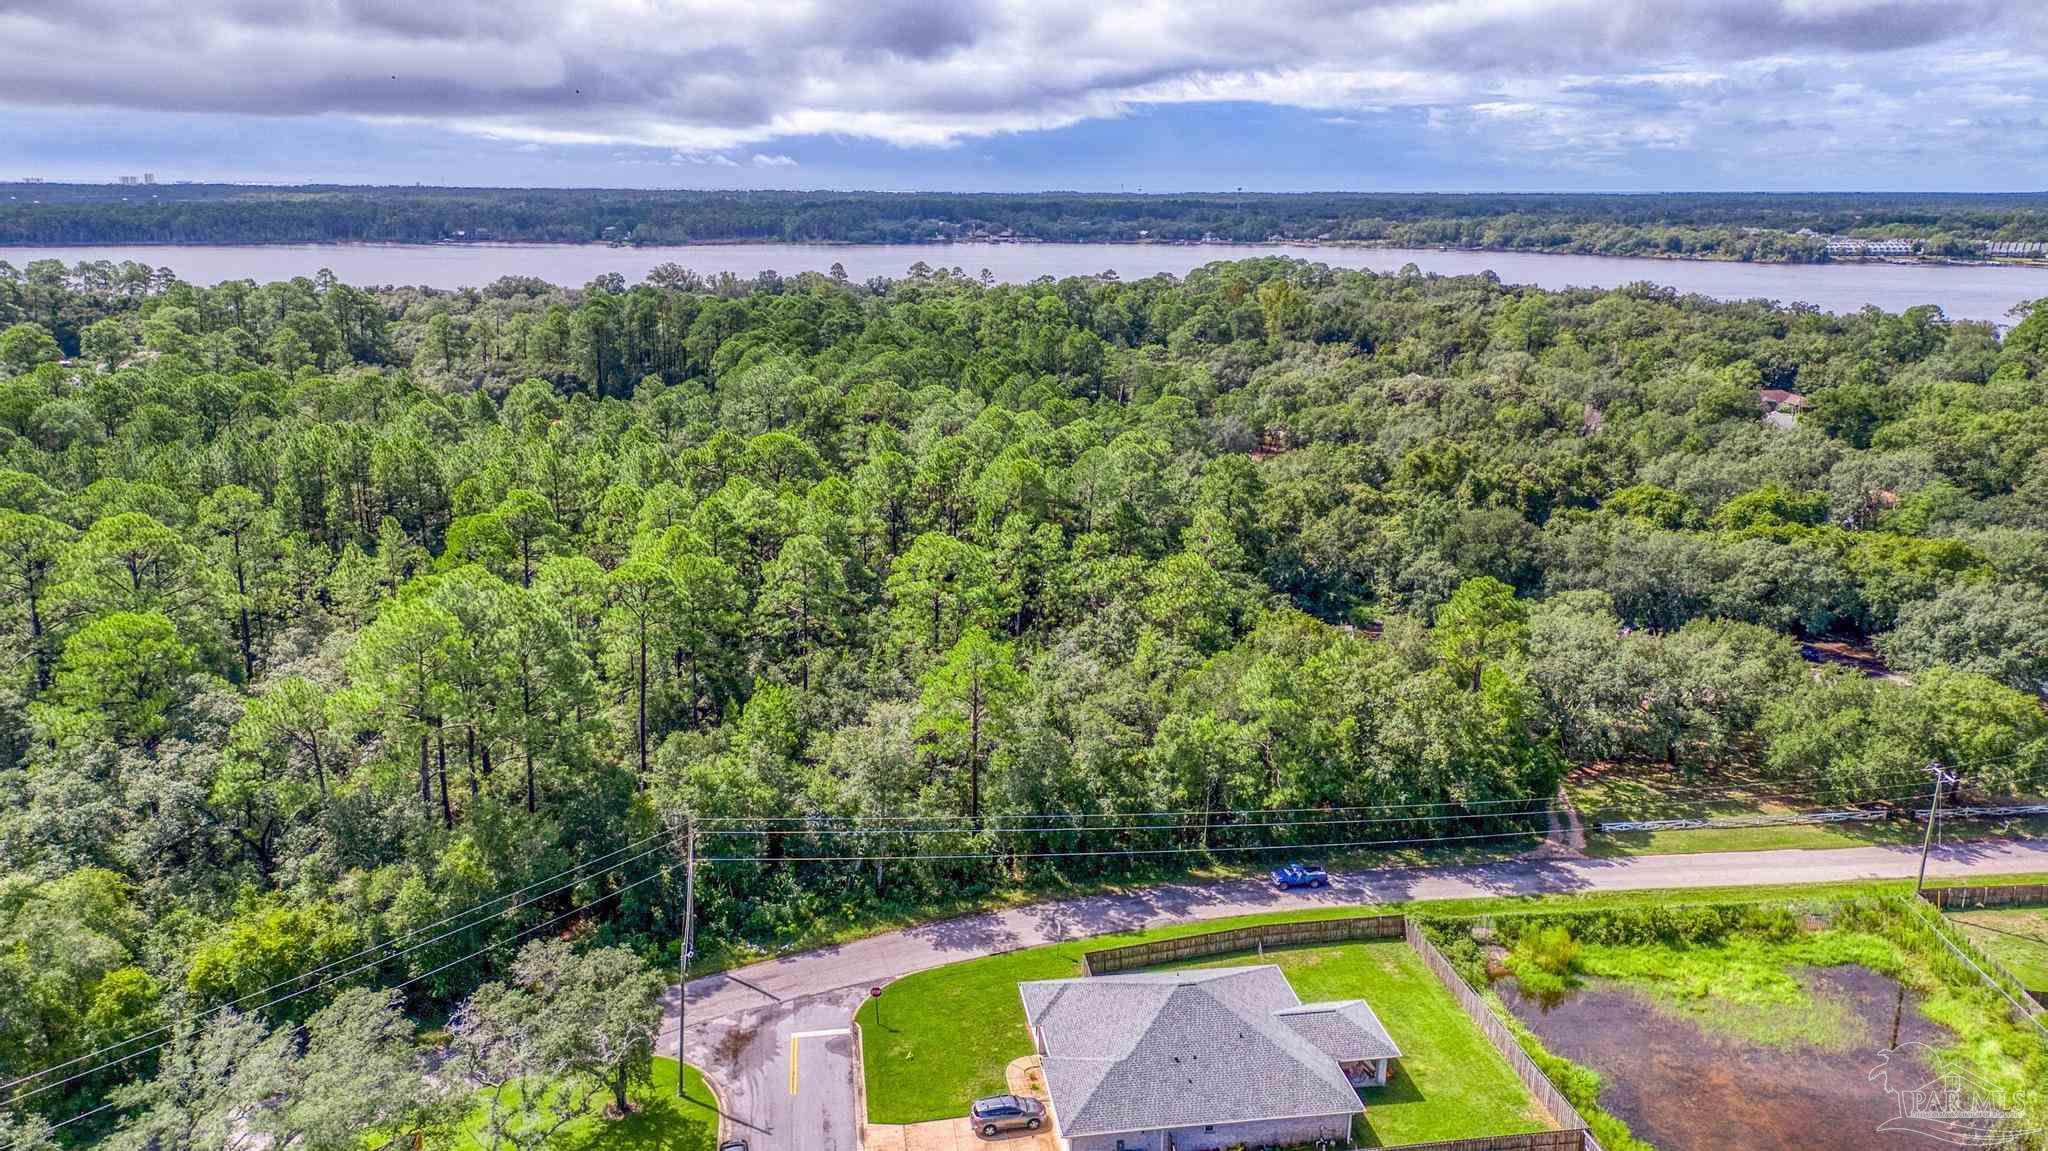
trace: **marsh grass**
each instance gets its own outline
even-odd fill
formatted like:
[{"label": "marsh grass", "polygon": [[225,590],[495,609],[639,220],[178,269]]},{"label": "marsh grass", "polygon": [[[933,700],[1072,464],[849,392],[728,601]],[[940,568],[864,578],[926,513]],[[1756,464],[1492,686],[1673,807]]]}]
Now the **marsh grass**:
[{"label": "marsh grass", "polygon": [[[1928,1059],[1936,1074],[1961,1073],[2006,1097],[2036,1130],[2048,1131],[2048,1041],[2008,1012],[2008,1004],[1947,952],[1933,932],[1901,898],[1862,897],[1822,904],[1809,900],[1772,907],[1689,908],[1682,914],[1655,907],[1503,918],[1515,946],[1509,969],[1541,979],[1549,974],[1534,961],[1541,948],[1524,949],[1519,942],[1572,924],[1599,940],[1578,936],[1571,978],[1626,991],[1707,1031],[1755,1046],[1842,1050],[1881,1045],[1850,1003],[1821,989],[1820,969],[1856,965],[1892,977],[1915,992],[1916,1011],[1947,1029],[1952,1041],[1933,1049]],[[1530,1054],[1581,1112],[1606,1148],[1634,1151],[1647,1147],[1598,1104],[1602,1080],[1596,1072],[1553,1054],[1492,994],[1488,996]]]},{"label": "marsh grass", "polygon": [[1739,938],[1720,945],[1679,947],[1662,944],[1584,948],[1578,962],[1585,975],[1636,994],[1660,1010],[1690,1020],[1704,1030],[1765,1047],[1807,1046],[1845,1051],[1870,1040],[1854,1006],[1822,991],[1812,974],[1815,969],[1856,964],[1897,978],[1905,967],[1895,944],[1866,933],[1825,930],[1782,943]]}]

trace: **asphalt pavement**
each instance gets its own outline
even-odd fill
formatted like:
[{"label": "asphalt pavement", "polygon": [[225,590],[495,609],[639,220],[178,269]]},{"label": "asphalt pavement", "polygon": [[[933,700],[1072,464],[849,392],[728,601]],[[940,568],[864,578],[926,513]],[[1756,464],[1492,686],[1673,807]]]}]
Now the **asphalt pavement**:
[{"label": "asphalt pavement", "polygon": [[[855,1151],[859,1147],[851,1019],[866,991],[862,989],[809,995],[787,1002],[769,1001],[714,1020],[689,1021],[688,1060],[704,1071],[718,1093],[725,1139],[745,1138],[753,1151]],[[674,1023],[671,1015],[658,1039],[657,1052],[674,1054]]]},{"label": "asphalt pavement", "polygon": [[[907,974],[1002,951],[1167,924],[1297,908],[1491,896],[1913,878],[1920,862],[1917,847],[1872,846],[1841,849],[1712,853],[1596,859],[1536,858],[1472,865],[1388,869],[1332,874],[1329,888],[1283,891],[1256,880],[1166,884],[1138,890],[1064,899],[947,919],[783,957],[690,981],[688,989],[688,1053],[721,1094],[727,1137],[746,1137],[754,1151],[852,1151],[858,1144],[850,1022],[867,988]],[[2004,873],[2048,871],[2048,841],[1950,843],[1935,850],[1929,875],[1950,880]],[[669,987],[658,1051],[674,1053],[675,986]]]}]

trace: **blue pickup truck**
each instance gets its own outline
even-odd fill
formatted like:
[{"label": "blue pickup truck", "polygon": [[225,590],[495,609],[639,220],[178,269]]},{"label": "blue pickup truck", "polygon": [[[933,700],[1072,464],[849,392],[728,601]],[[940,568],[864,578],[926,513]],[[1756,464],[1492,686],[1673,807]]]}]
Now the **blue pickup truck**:
[{"label": "blue pickup truck", "polygon": [[1274,869],[1271,873],[1272,881],[1276,887],[1283,889],[1306,887],[1327,887],[1329,882],[1327,873],[1321,866],[1296,862],[1291,862]]}]

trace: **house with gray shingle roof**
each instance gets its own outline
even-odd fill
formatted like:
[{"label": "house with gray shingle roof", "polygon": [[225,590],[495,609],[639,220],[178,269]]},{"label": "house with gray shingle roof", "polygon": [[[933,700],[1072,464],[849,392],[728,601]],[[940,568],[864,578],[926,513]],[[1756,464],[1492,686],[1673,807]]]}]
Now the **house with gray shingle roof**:
[{"label": "house with gray shingle roof", "polygon": [[1275,1012],[1277,1018],[1320,1050],[1337,1061],[1351,1082],[1361,1085],[1385,1086],[1389,1061],[1400,1056],[1400,1050],[1370,1007],[1361,999],[1304,1004]]},{"label": "house with gray shingle roof", "polygon": [[1302,1005],[1277,966],[1261,965],[1020,983],[1028,1028],[1040,1057],[1054,1127],[1068,1151],[1207,1151],[1240,1145],[1275,1146],[1348,1141],[1353,1116],[1364,1111],[1354,1084],[1384,1084],[1388,1062],[1401,1054],[1369,1006],[1359,1000]]}]

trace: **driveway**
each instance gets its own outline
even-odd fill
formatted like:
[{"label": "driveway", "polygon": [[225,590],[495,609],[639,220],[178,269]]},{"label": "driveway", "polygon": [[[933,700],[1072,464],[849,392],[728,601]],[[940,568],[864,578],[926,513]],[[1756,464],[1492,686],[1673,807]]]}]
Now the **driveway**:
[{"label": "driveway", "polygon": [[992,1138],[983,1139],[973,1131],[967,1118],[962,1118],[908,1125],[868,1125],[863,1146],[869,1151],[1058,1151],[1058,1138],[1047,1130],[1006,1132]]},{"label": "driveway", "polygon": [[[862,1146],[869,1151],[1058,1151],[1059,1141],[1052,1128],[1006,1131],[990,1137],[980,1137],[966,1116],[951,1119],[906,1125],[868,1124],[863,1128]],[[1009,1093],[1047,1101],[1037,1055],[1016,1059],[1005,1069]]]},{"label": "driveway", "polygon": [[[846,1028],[866,988],[915,972],[985,955],[1071,939],[1244,914],[1317,907],[1487,896],[1913,878],[1919,865],[1917,847],[1870,846],[1843,849],[1713,853],[1596,859],[1534,858],[1478,865],[1388,869],[1333,874],[1329,889],[1280,892],[1256,880],[1168,884],[1132,891],[1059,900],[944,920],[783,957],[689,982],[689,1060],[706,1069],[725,1097],[728,1132],[749,1138],[756,1151],[833,1151],[854,1146],[851,1048],[842,1037],[798,1038],[798,1033]],[[1936,849],[1928,874],[1951,879],[2015,872],[2048,872],[2048,841],[1952,843]],[[675,986],[667,992],[660,1051],[674,1052]],[[796,1048],[794,1089],[788,1054]]]}]

